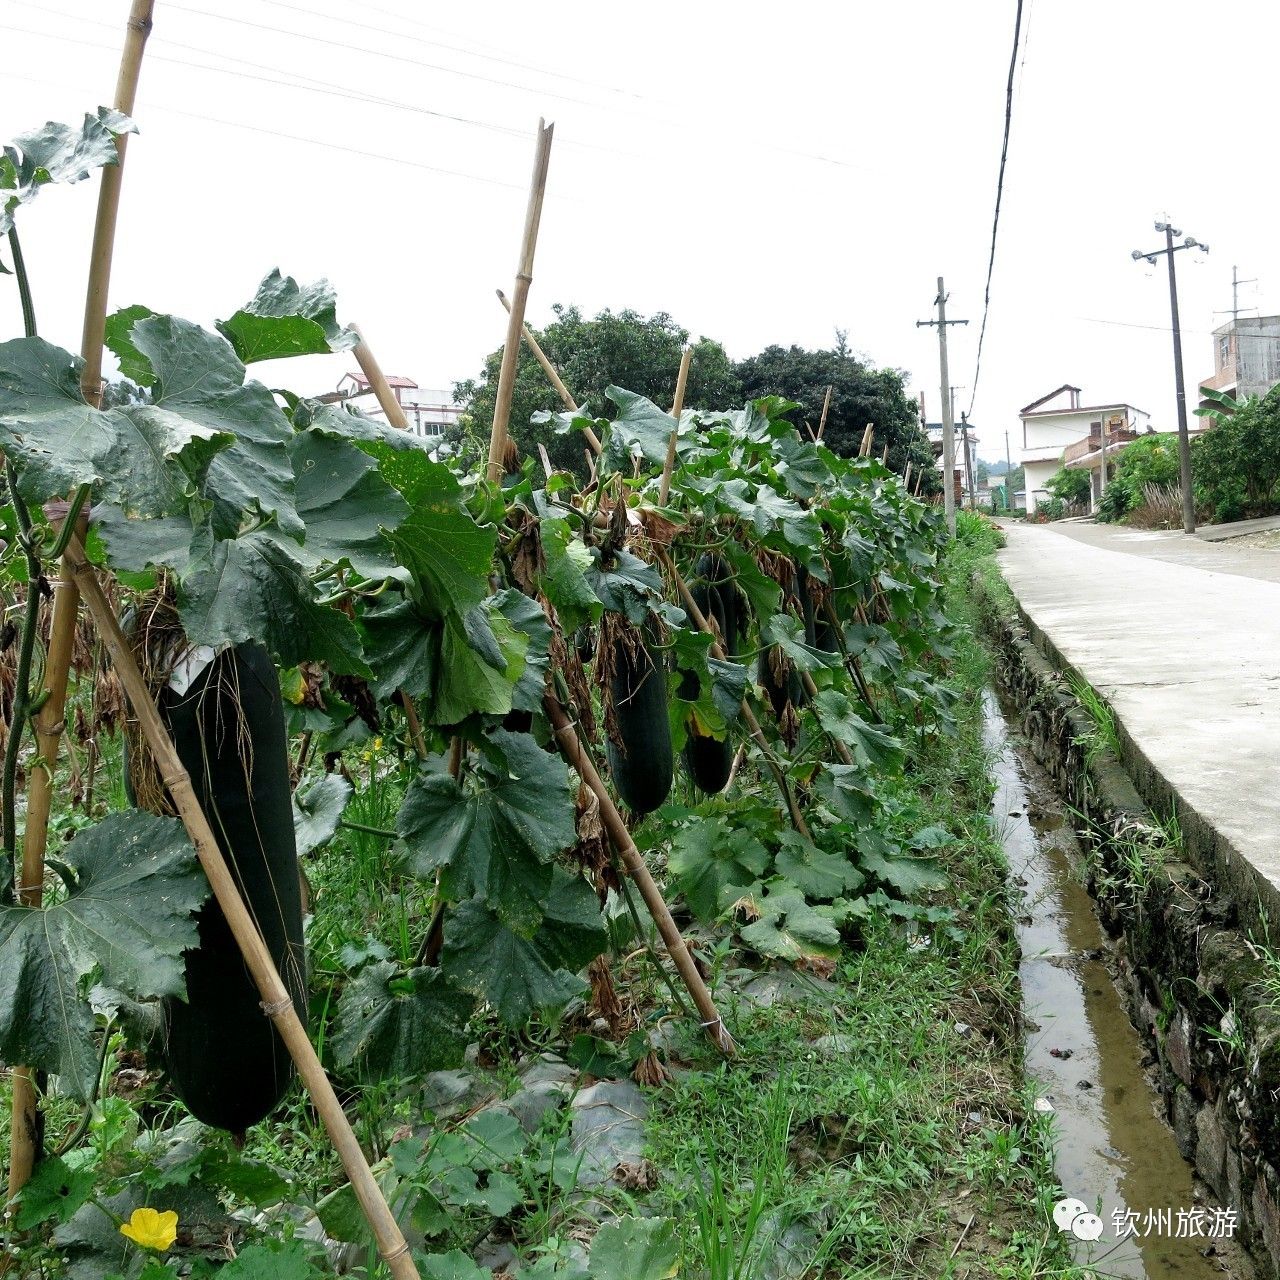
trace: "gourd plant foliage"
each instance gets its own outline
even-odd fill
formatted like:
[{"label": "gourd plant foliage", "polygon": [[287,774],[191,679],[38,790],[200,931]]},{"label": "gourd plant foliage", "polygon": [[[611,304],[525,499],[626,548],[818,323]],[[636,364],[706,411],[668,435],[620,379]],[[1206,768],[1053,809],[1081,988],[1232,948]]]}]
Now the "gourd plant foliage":
[{"label": "gourd plant foliage", "polygon": [[[410,1074],[458,1062],[478,1003],[515,1026],[585,990],[578,973],[606,945],[595,879],[581,868],[575,778],[552,751],[541,709],[545,689],[568,701],[592,756],[604,760],[594,695],[573,641],[605,624],[645,629],[661,651],[675,749],[689,732],[742,741],[741,699],[759,699],[750,664],[762,650],[812,679],[818,694],[771,718],[769,753],[806,806],[810,837],[791,829],[754,746],[739,790],[694,808],[669,805],[642,829],[641,843],[669,843],[672,880],[700,918],[734,917],[746,944],[765,955],[818,959],[877,904],[939,886],[939,872],[923,855],[946,835],[912,832],[892,793],[906,750],[871,703],[871,686],[912,734],[946,728],[946,697],[936,673],[949,648],[934,572],[941,535],[939,521],[874,460],[846,460],[797,435],[788,402],[767,398],[732,412],[684,414],[668,503],[658,506],[658,478],[673,420],[646,399],[613,387],[614,421],[562,414],[557,430],[593,428],[604,442],[596,483],[585,493],[565,474],[540,477],[528,463],[499,487],[430,454],[418,439],[350,410],[267,388],[247,367],[276,357],[343,350],[355,337],[337,322],[332,290],[271,272],[250,302],[212,329],[135,305],[109,317],[107,339],[123,374],[145,390],[138,403],[98,410],[81,398],[78,357],[37,336],[0,343],[0,440],[14,476],[13,504],[33,512],[32,546],[47,557],[55,539],[39,514],[45,503],[91,487],[90,556],[137,590],[165,582],[189,643],[216,649],[258,639],[276,659],[295,722],[336,752],[360,736],[352,703],[369,697],[394,718],[405,696],[416,702],[432,753],[409,784],[395,825],[406,873],[424,879],[447,910],[440,963],[403,968],[383,957],[348,977],[330,1043],[338,1065],[363,1074]],[[82,1094],[93,1079],[92,1014],[182,992],[180,958],[205,890],[185,838],[173,822],[130,811],[79,835],[65,851],[65,892],[40,913],[7,900],[0,911],[0,1057],[54,1072]],[[752,621],[737,651],[719,659],[679,605],[656,548],[691,579],[708,551],[726,565]],[[327,783],[302,790],[298,816],[309,848],[335,829],[346,793]],[[35,144],[18,144],[0,169],[6,217],[34,191]],[[128,125],[98,116],[60,145],[109,161],[98,133]],[[121,913],[149,922],[123,951],[101,942]],[[445,771],[441,754],[454,736],[468,747],[458,778]],[[816,601],[835,625],[819,644],[810,614]],[[833,761],[830,740],[843,742],[853,763]]]}]

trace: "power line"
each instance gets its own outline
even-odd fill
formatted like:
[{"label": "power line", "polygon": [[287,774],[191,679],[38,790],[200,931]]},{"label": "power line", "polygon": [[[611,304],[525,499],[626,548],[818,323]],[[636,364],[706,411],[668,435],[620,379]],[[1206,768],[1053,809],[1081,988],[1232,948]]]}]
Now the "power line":
[{"label": "power line", "polygon": [[[522,138],[527,137],[527,131],[514,127],[438,111],[375,95],[362,95],[348,88],[344,91],[333,90],[327,82],[301,76],[296,72],[288,70],[287,74],[310,84],[295,84],[270,80],[264,82],[278,83],[285,87],[309,88],[314,92],[330,92],[333,96],[442,118]],[[835,167],[885,177],[887,172],[818,153],[803,151],[757,140],[755,148]],[[355,48],[344,43],[273,27],[264,27],[260,24],[171,3],[167,7],[218,19],[223,21],[265,29],[287,36],[316,41],[345,50]],[[647,120],[668,129],[686,129],[688,122],[675,122],[647,113],[551,94],[566,101],[580,103],[597,110],[618,111],[625,115]],[[161,33],[152,38],[158,42],[220,58],[226,61],[267,70],[277,69],[231,55],[170,39]],[[607,146],[566,138],[564,145],[617,155],[628,155],[638,159],[648,159],[648,155],[622,150],[612,145]],[[8,30],[17,31],[50,39],[62,39],[96,48],[103,48],[107,46],[64,35],[9,26]],[[81,22],[90,20],[48,8],[31,0],[9,0],[14,3]],[[234,74],[227,69],[205,66],[154,53],[153,58],[173,64],[197,67],[204,70]],[[435,64],[428,64],[371,49],[361,49],[375,56],[383,56],[399,61],[408,61],[415,65],[430,67]],[[490,80],[489,82],[536,94],[542,92],[504,81]],[[99,21],[95,25],[114,32],[118,30],[115,24]],[[449,73],[467,77],[470,73],[441,67]],[[245,76],[249,79],[264,79],[256,76]]]},{"label": "power line", "polygon": [[475,72],[463,70],[401,54],[294,30],[176,3],[167,3],[168,9],[336,48],[346,53],[360,53],[500,87],[551,98],[599,110],[604,109],[600,103],[485,75]]},{"label": "power line", "polygon": [[[320,17],[328,21],[414,43],[461,54],[466,57],[492,62],[605,92],[643,100],[643,95],[600,82],[578,77],[496,55],[480,53],[435,39],[428,39],[392,29],[321,12],[313,8],[290,3],[285,0],[261,0],[273,7],[299,13],[311,18]],[[412,23],[429,30],[441,30],[428,24]]]},{"label": "power line", "polygon": [[969,411],[969,415],[973,414],[980,373],[982,352],[989,312],[990,295],[997,241],[999,221],[1011,126],[1015,74],[1020,40],[1023,11],[1023,0],[1017,0],[1014,34],[1007,81],[1004,130],[998,174],[989,260],[984,295],[983,312],[979,335]]},{"label": "power line", "polygon": [[[523,185],[426,164],[403,157],[371,151],[364,147],[350,147],[325,139],[290,133],[177,108],[147,98],[138,104],[155,110],[204,122],[244,130],[292,141],[299,142],[353,155],[363,159],[376,159],[441,175],[524,192],[528,188]],[[26,75],[16,72],[6,72],[8,78],[67,89],[82,87],[68,82]],[[557,197],[573,201],[572,197]]]},{"label": "power line", "polygon": [[[236,64],[230,68],[171,56],[152,50],[147,60],[160,62],[345,100],[374,105],[478,128],[522,140],[529,136],[526,129],[441,111],[385,96],[368,94],[334,82],[317,80],[292,71],[285,71],[293,80],[241,71],[236,67],[248,67],[263,71],[276,70],[271,66],[157,35],[151,39],[162,46],[188,50]],[[46,32],[10,25],[8,30],[52,40],[70,42],[96,49],[114,49],[115,45],[57,33]],[[47,7],[30,0],[9,0],[15,3],[49,14],[87,22],[115,33],[119,28],[113,23],[81,19],[78,15]],[[642,159],[647,158],[637,153],[574,139],[566,139],[563,144],[571,147]]]}]

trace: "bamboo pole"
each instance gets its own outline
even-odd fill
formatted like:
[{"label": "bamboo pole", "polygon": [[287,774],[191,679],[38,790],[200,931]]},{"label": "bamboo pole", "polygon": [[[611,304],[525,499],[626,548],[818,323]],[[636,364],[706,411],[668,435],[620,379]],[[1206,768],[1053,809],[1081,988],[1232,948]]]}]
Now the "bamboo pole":
[{"label": "bamboo pole", "polygon": [[869,456],[872,445],[873,437],[873,423],[867,423],[865,429],[858,456],[863,457]]},{"label": "bamboo pole", "polygon": [[133,654],[78,538],[71,538],[66,558],[161,774],[229,926],[262,997],[263,1010],[277,1028],[340,1157],[365,1216],[371,1226],[381,1254],[395,1280],[419,1280],[405,1240],[372,1173],[262,937],[239,892],[184,767],[139,670]]},{"label": "bamboo pole", "polygon": [[[578,412],[579,406],[565,385],[559,373],[534,336],[527,323],[522,321],[521,328],[523,339],[559,395],[566,409],[570,412]],[[585,427],[582,433],[598,456],[602,449],[600,440],[591,427]],[[510,315],[512,305],[502,290],[498,289],[495,294]]]},{"label": "bamboo pole", "polygon": [[507,433],[528,292],[531,283],[537,238],[545,190],[554,125],[546,125],[539,119],[537,146],[519,261],[511,303],[492,423],[487,472],[490,483],[499,485],[503,471],[503,459],[506,451]]},{"label": "bamboo pole", "polygon": [[[775,760],[759,723],[748,701],[745,697],[741,703],[741,712],[751,737],[757,744],[783,798],[794,826],[799,833],[807,839],[811,839],[810,831],[795,799],[785,775]],[[711,655],[720,660],[726,660],[726,655],[710,623],[697,604],[682,576],[666,550],[655,546],[656,557],[672,577],[684,606],[700,631],[712,636]]]},{"label": "bamboo pole", "polygon": [[353,353],[390,425],[399,429],[408,430],[408,421],[380,365],[358,326],[353,324],[350,328],[357,334],[358,340]]},{"label": "bamboo pole", "polygon": [[[354,355],[390,425],[396,429],[408,430],[408,420],[376,357],[358,325],[352,324],[351,328],[359,338],[354,349]],[[412,697],[401,689],[399,696],[416,754],[420,760],[426,759],[427,752],[421,724]]]},{"label": "bamboo pole", "polygon": [[[57,579],[44,677],[46,697],[33,719],[39,764],[30,771],[19,899],[24,906],[40,906],[54,773],[62,734],[70,664],[79,605],[78,593],[64,556]],[[128,134],[116,136],[117,164],[103,167],[93,236],[82,337],[81,391],[87,403],[100,407],[103,390],[102,361],[109,282]],[[10,1199],[27,1183],[38,1158],[42,1138],[35,1075],[27,1066],[17,1065],[12,1070],[12,1110],[8,1191]],[[116,111],[132,116],[143,54],[151,26],[155,0],[132,0],[113,100]],[[10,731],[22,733],[22,726],[14,725]]]},{"label": "bamboo pole", "polygon": [[824,432],[833,391],[833,384],[828,384],[826,391],[818,429],[816,437],[816,441],[821,441]]},{"label": "bamboo pole", "polygon": [[686,346],[681,357],[671,415],[675,420],[675,426],[670,435],[660,483],[659,506],[665,506],[669,496],[670,482],[674,467],[677,449],[680,420],[682,414],[688,375],[692,354],[692,346]]},{"label": "bamboo pole", "polygon": [[905,487],[910,492],[910,484],[913,465],[911,461],[908,461],[905,470],[903,480],[904,489]]},{"label": "bamboo pole", "polygon": [[887,465],[889,446],[887,442],[882,451],[881,461],[882,465]]},{"label": "bamboo pole", "polygon": [[[108,298],[115,235],[128,138],[127,133],[116,137],[117,165],[103,167],[91,255],[81,347],[84,365],[81,375],[81,388],[86,400],[96,406],[100,405],[103,389],[101,372]],[[152,16],[155,0],[133,0],[128,19],[114,102],[115,109],[127,115],[133,115],[136,92],[145,45],[152,28]]]},{"label": "bamboo pole", "polygon": [[564,758],[578,773],[598,799],[602,822],[630,877],[635,882],[658,929],[669,955],[703,1020],[701,1024],[710,1039],[729,1058],[736,1056],[736,1047],[696,966],[662,896],[632,838],[602,779],[585,751],[566,713],[556,698],[548,694],[544,698],[544,708]]}]

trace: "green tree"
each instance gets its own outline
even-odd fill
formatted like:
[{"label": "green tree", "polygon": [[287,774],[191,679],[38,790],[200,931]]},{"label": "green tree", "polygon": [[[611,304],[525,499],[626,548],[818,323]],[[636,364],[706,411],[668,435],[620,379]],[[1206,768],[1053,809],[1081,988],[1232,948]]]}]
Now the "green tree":
[{"label": "green tree", "polygon": [[1246,514],[1260,514],[1273,509],[1280,477],[1280,387],[1275,387],[1263,397],[1251,397],[1229,415],[1221,415],[1216,424],[1192,443],[1192,470],[1197,499],[1212,506],[1218,521],[1235,520]]},{"label": "green tree", "polygon": [[925,491],[938,492],[941,478],[934,466],[933,450],[919,422],[918,406],[906,396],[903,371],[874,368],[851,355],[844,332],[837,331],[837,346],[828,350],[807,350],[798,346],[772,346],[735,366],[746,400],[766,395],[781,395],[801,405],[792,416],[801,429],[806,421],[817,431],[827,386],[833,387],[823,442],[843,457],[857,454],[867,423],[873,424],[873,454],[878,457],[887,442],[890,468],[902,474],[908,462],[925,475]]},{"label": "green tree", "polygon": [[1106,522],[1118,520],[1129,512],[1143,505],[1147,485],[1179,487],[1180,480],[1177,436],[1171,433],[1146,435],[1126,445],[1114,465],[1114,470],[1099,506],[1099,517]]},{"label": "green tree", "polygon": [[1062,466],[1046,483],[1046,490],[1065,505],[1088,503],[1091,495],[1091,480],[1089,471],[1082,469],[1070,469]]},{"label": "green tree", "polygon": [[[647,318],[630,309],[615,313],[607,309],[588,320],[577,307],[554,305],[555,321],[534,335],[579,404],[597,416],[612,417],[616,409],[603,393],[612,384],[645,395],[666,409],[671,404],[683,349],[690,334],[663,311]],[[521,345],[508,430],[525,455],[543,443],[554,466],[585,475],[583,444],[581,437],[556,435],[550,425],[529,422],[535,411],[562,409],[559,397],[525,344]],[[721,410],[741,405],[743,396],[732,364],[720,343],[704,337],[694,346],[684,407]],[[454,397],[466,408],[459,435],[470,438],[478,448],[487,443],[493,415],[502,354],[501,348],[487,356],[481,377],[455,384]]]}]

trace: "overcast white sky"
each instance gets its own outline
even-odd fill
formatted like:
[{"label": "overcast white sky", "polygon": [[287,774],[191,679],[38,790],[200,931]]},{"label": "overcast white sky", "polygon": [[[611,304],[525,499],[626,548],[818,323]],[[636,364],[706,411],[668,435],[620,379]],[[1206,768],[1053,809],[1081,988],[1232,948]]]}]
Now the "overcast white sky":
[{"label": "overcast white sky", "polygon": [[[143,135],[130,144],[111,305],[141,302],[206,324],[241,305],[268,269],[334,281],[343,319],[359,321],[385,369],[437,387],[474,374],[505,332],[494,289],[512,287],[538,116],[557,124],[528,318],[543,325],[553,302],[667,312],[742,358],[771,343],[829,346],[838,326],[872,362],[903,368],[938,417],[937,340],[914,322],[930,315],[938,274],[946,276],[951,313],[972,323],[950,331],[958,409],[971,401],[1015,0],[741,3],[416,3],[412,0],[158,0],[136,114]],[[1242,306],[1280,311],[1280,241],[1276,238],[1274,51],[1280,44],[1280,6],[1260,0],[1024,0],[1024,37],[986,346],[974,413],[984,458],[1000,457],[1019,407],[1066,381],[1082,386],[1086,403],[1122,399],[1151,412],[1158,429],[1175,425],[1166,276],[1129,255],[1161,244],[1152,222],[1165,211],[1213,251],[1177,255],[1188,383],[1211,373],[1213,312],[1230,306],[1231,264],[1260,282],[1242,289]],[[0,138],[110,102],[128,0],[0,0],[7,71],[0,83]],[[43,335],[76,348],[95,192],[87,185],[49,189],[19,216]],[[351,362],[337,357],[258,368],[265,380],[311,394],[331,388]],[[0,335],[19,331],[13,282],[0,276]]]}]

